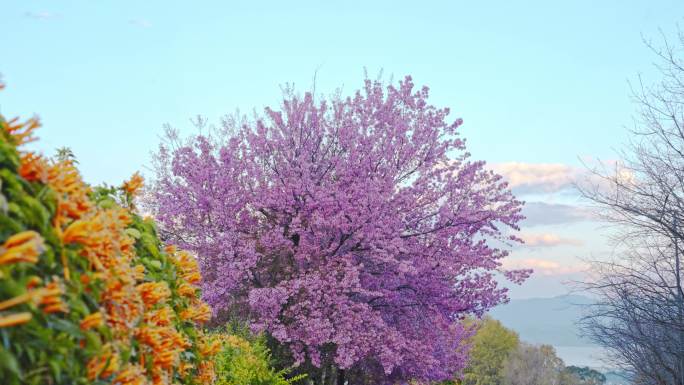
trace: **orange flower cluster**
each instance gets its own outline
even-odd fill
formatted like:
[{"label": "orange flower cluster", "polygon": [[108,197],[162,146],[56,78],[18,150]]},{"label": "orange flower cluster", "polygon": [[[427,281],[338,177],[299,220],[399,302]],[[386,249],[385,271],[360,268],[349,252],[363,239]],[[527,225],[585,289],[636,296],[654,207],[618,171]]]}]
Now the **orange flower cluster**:
[{"label": "orange flower cluster", "polygon": [[192,306],[187,309],[183,310],[180,314],[181,319],[186,320],[191,320],[197,323],[204,323],[208,322],[211,318],[211,310],[209,306],[205,303],[198,301],[192,304]]},{"label": "orange flower cluster", "polygon": [[[168,385],[177,383],[212,384],[216,378],[212,359],[223,347],[223,339],[206,336],[201,331],[185,333],[189,326],[209,322],[212,309],[198,298],[201,276],[195,257],[172,246],[159,253],[149,236],[136,244],[141,235],[133,226],[142,222],[132,211],[133,205],[123,209],[113,200],[111,204],[101,205],[93,200],[93,191],[82,179],[73,162],[69,160],[53,161],[31,152],[19,152],[17,174],[29,183],[47,185],[54,193],[56,208],[48,223],[56,235],[46,236],[55,255],[62,260],[63,279],[51,276],[45,283],[38,275],[25,278],[25,293],[0,302],[0,328],[24,324],[31,321],[33,312],[40,311],[49,315],[65,314],[74,317],[66,300],[65,286],[73,290],[77,283],[98,301],[98,309],[83,310],[83,306],[72,306],[78,313],[75,317],[81,330],[100,339],[96,346],[97,355],[89,359],[85,367],[86,376],[90,381],[103,380],[119,385]],[[38,264],[47,246],[42,236],[34,231],[24,231],[9,237],[0,247],[0,266],[23,263]],[[39,125],[37,118],[21,123],[16,119],[5,123],[0,116],[0,127],[15,147],[33,140],[33,132]],[[127,200],[136,196],[143,187],[143,178],[137,173],[120,188]],[[31,311],[5,312],[21,304],[32,304]],[[155,260],[137,255],[137,250],[145,250]],[[166,282],[160,277],[177,277]],[[86,347],[88,341],[82,340],[79,346]],[[79,282],[70,282],[72,273]],[[12,270],[0,269],[0,280],[3,273]],[[187,350],[194,354],[183,355]]]},{"label": "orange flower cluster", "polygon": [[[52,282],[45,287],[39,289],[29,290],[23,294],[17,296],[11,299],[0,302],[0,311],[25,303],[31,302],[35,305],[43,306],[43,311],[48,314],[58,312],[68,312],[68,307],[62,300],[63,288],[56,282]],[[27,289],[32,289],[28,286],[27,284]]]},{"label": "orange flower cluster", "polygon": [[21,157],[21,163],[18,171],[19,175],[28,181],[46,183],[57,193],[58,201],[58,207],[54,222],[56,230],[60,230],[64,225],[72,220],[79,219],[93,208],[88,195],[92,190],[81,179],[79,172],[70,160],[53,163],[49,162],[41,156],[31,152],[22,152]]},{"label": "orange flower cluster", "polygon": [[[145,267],[141,265],[134,265],[135,251],[133,238],[124,231],[131,220],[124,209],[108,209],[89,214],[72,222],[67,226],[62,235],[63,242],[82,244],[81,255],[89,261],[94,270],[104,274],[105,288],[102,297],[105,319],[117,338],[112,347],[134,338],[140,342],[139,362],[137,366],[128,366],[115,376],[123,384],[138,384],[139,378],[135,374],[141,371],[147,373],[154,385],[169,384],[173,381],[173,373],[179,369],[181,353],[192,346],[187,337],[173,326],[178,321],[175,310],[167,304],[173,295],[168,282],[162,281],[139,282],[145,279]],[[181,315],[190,310],[199,311],[192,319],[208,320],[211,314],[207,305],[194,298],[193,305],[180,311]],[[94,358],[88,367],[101,369],[104,359],[113,355],[108,351],[104,356]],[[102,378],[113,373],[90,370],[88,375]],[[83,319],[82,328],[87,328],[96,323],[96,319]],[[144,369],[146,360],[151,360],[152,364],[149,374]],[[190,271],[179,271],[181,276]]]},{"label": "orange flower cluster", "polygon": [[36,140],[32,133],[41,125],[39,120],[36,116],[24,122],[19,122],[19,118],[14,118],[6,123],[5,129],[13,140],[15,145],[19,146]]},{"label": "orange flower cluster", "polygon": [[0,265],[16,263],[21,262],[36,263],[40,254],[44,251],[45,248],[43,239],[36,231],[24,231],[10,237],[0,248]]},{"label": "orange flower cluster", "polygon": [[89,315],[84,318],[83,319],[80,324],[80,328],[83,330],[88,330],[94,328],[100,327],[104,324],[104,320],[103,316],[101,312],[97,312]]},{"label": "orange flower cluster", "polygon": [[138,269],[132,265],[135,256],[134,239],[125,232],[126,227],[130,224],[131,218],[124,209],[100,209],[86,213],[81,217],[68,224],[62,235],[62,241],[66,244],[76,243],[82,245],[80,255],[88,261],[92,269],[100,275],[104,282],[105,290],[102,295],[102,303],[108,326],[112,328],[114,335],[124,340],[130,338],[132,329],[141,319],[143,312],[143,302],[136,288],[137,282],[142,278]]},{"label": "orange flower cluster", "polygon": [[196,379],[198,383],[205,384],[213,384],[216,380],[216,375],[215,371],[214,362],[210,360],[206,360],[199,363],[198,374]]},{"label": "orange flower cluster", "polygon": [[[134,240],[124,231],[131,222],[129,214],[121,208],[101,209],[93,204],[88,196],[91,190],[82,180],[78,171],[70,160],[51,163],[33,154],[23,154],[19,171],[22,177],[30,181],[47,183],[57,194],[57,208],[53,223],[56,231],[64,245],[75,244],[80,245],[80,255],[88,261],[93,273],[92,277],[103,281],[104,289],[101,298],[102,312],[96,312],[85,317],[80,324],[81,329],[86,330],[96,328],[105,324],[112,329],[114,340],[107,344],[101,355],[90,360],[87,366],[87,375],[91,380],[110,377],[120,369],[119,356],[121,347],[129,345],[132,337],[132,330],[142,318],[143,310],[143,303],[136,289],[140,275],[131,264],[135,255]],[[52,292],[42,298],[40,303],[45,312],[68,311],[65,304]],[[65,279],[69,279],[69,264],[63,252],[62,257]],[[91,277],[85,274],[80,280],[85,284],[90,283]],[[56,283],[51,283],[46,288],[52,290],[57,288]]]},{"label": "orange flower cluster", "polygon": [[181,319],[188,320],[201,324],[209,321],[212,315],[211,308],[205,303],[196,298],[196,293],[198,289],[195,285],[201,281],[201,277],[197,261],[192,255],[185,251],[177,251],[175,247],[171,246],[166,248],[167,253],[172,256],[172,260],[177,267],[181,278],[181,283],[178,289],[179,294],[190,299],[190,305],[187,309],[183,310],[180,314]]},{"label": "orange flower cluster", "polygon": [[137,290],[142,298],[146,308],[143,325],[136,329],[136,337],[141,344],[141,364],[145,363],[143,357],[152,356],[152,371],[153,385],[169,383],[174,369],[180,366],[180,353],[193,346],[186,336],[177,330],[173,325],[176,317],[174,311],[167,303],[171,296],[171,291],[165,282],[146,282],[137,286]]},{"label": "orange flower cluster", "polygon": [[146,311],[144,321],[148,324],[159,326],[168,326],[172,325],[174,318],[175,314],[172,308],[168,306],[164,306],[156,310]]},{"label": "orange flower cluster", "polygon": [[48,162],[41,156],[31,152],[29,152],[21,155],[21,163],[18,172],[20,176],[29,181],[38,181],[42,183],[47,183],[49,178],[48,170],[50,169]]},{"label": "orange flower cluster", "polygon": [[120,358],[118,353],[111,343],[104,346],[102,355],[98,357],[93,358],[87,365],[88,378],[92,379],[99,378],[107,378],[119,370],[120,366]]},{"label": "orange flower cluster", "polygon": [[184,251],[181,251],[173,253],[176,258],[174,262],[179,269],[181,274],[181,278],[190,284],[198,284],[201,280],[201,275],[199,269],[198,264],[195,258],[191,256],[188,252]]},{"label": "orange flower cluster", "polygon": [[[33,277],[27,281],[27,292],[13,298],[0,302],[0,312],[18,305],[29,302],[41,307],[43,311],[48,314],[59,312],[66,313],[68,308],[62,297],[64,291],[62,286],[58,281],[54,281],[42,288],[34,289],[42,281],[37,277]],[[35,264],[45,249],[44,239],[34,231],[24,231],[8,238],[0,248],[0,265],[12,264],[21,262]],[[33,317],[29,311],[4,315],[0,314],[0,327],[14,326],[29,322]]]},{"label": "orange flower cluster", "polygon": [[202,356],[208,357],[213,356],[219,352],[223,347],[224,342],[216,336],[210,336],[205,334],[201,334],[198,343],[199,351]]},{"label": "orange flower cluster", "polygon": [[[18,171],[19,175],[28,181],[48,184],[57,193],[57,211],[53,223],[56,231],[60,234],[64,226],[72,220],[79,219],[88,212],[93,210],[92,203],[89,198],[90,188],[82,181],[78,171],[70,160],[51,163],[41,156],[31,152],[22,152],[21,157],[21,163]],[[62,260],[65,279],[70,280],[68,264],[63,255]],[[36,119],[36,126],[30,125],[32,131],[40,125]],[[27,138],[25,132],[23,138]]]},{"label": "orange flower cluster", "polygon": [[146,308],[150,309],[155,305],[159,303],[164,303],[171,295],[171,293],[167,283],[165,282],[149,282],[138,285],[136,289],[141,296]]},{"label": "orange flower cluster", "polygon": [[178,288],[178,294],[183,297],[189,298],[193,298],[196,297],[197,291],[197,287],[186,283],[182,283]]},{"label": "orange flower cluster", "polygon": [[58,312],[66,313],[69,311],[68,306],[62,299],[62,294],[65,292],[62,286],[58,281],[53,281],[47,285],[44,289],[38,290],[39,294],[36,296],[40,298],[38,301],[44,312],[48,314]]},{"label": "orange flower cluster", "polygon": [[131,177],[131,179],[123,183],[122,188],[126,194],[131,195],[129,196],[134,196],[138,195],[144,184],[144,180],[142,176],[137,172]]},{"label": "orange flower cluster", "polygon": [[[80,254],[89,261],[94,271],[103,275],[105,289],[102,295],[103,315],[92,314],[82,320],[81,329],[87,329],[100,325],[102,317],[113,331],[116,338],[103,356],[93,358],[89,364],[90,379],[103,378],[114,373],[117,382],[126,385],[143,384],[140,379],[141,372],[150,378],[153,385],[172,384],[175,372],[183,377],[193,369],[193,365],[181,361],[181,353],[194,347],[189,338],[174,326],[184,321],[207,322],[211,317],[211,309],[196,297],[198,290],[195,285],[200,279],[198,266],[193,257],[184,252],[176,252],[175,248],[167,248],[168,256],[177,269],[179,279],[176,283],[175,295],[186,300],[171,304],[174,293],[165,281],[145,281],[145,265],[135,264],[135,241],[125,230],[130,222],[130,217],[124,209],[100,209],[86,214],[68,224],[62,234],[63,243],[76,243],[82,246]],[[117,373],[104,370],[104,361],[117,356],[117,347],[132,338],[139,342],[138,362],[126,366]],[[196,379],[201,378],[204,384],[211,384],[215,377],[212,364],[200,364],[197,368]],[[219,351],[215,344],[208,348],[203,345],[199,349],[207,360]],[[147,370],[146,362],[152,362]]]},{"label": "orange flower cluster", "polygon": [[137,364],[133,364],[129,363],[118,373],[114,379],[113,383],[116,384],[139,385],[145,385],[150,384],[145,375],[145,371],[142,366]]},{"label": "orange flower cluster", "polygon": [[124,231],[131,222],[129,214],[123,209],[114,208],[112,209],[100,210],[86,214],[68,225],[62,234],[62,240],[65,244],[78,243],[84,246],[81,253],[94,266],[95,270],[105,272],[115,267],[122,266],[130,266],[135,256],[134,245],[136,241]]},{"label": "orange flower cluster", "polygon": [[198,339],[198,344],[200,356],[206,358],[199,365],[196,380],[197,382],[202,384],[207,383],[213,383],[216,379],[214,362],[210,358],[219,353],[224,347],[224,340],[218,335],[212,335],[201,333]]}]

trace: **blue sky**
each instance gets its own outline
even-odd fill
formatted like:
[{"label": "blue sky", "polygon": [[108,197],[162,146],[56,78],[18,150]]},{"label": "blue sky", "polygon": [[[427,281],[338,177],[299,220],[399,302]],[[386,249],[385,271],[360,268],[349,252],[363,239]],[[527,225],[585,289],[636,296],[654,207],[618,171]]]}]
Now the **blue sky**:
[{"label": "blue sky", "polygon": [[9,88],[0,94],[0,111],[9,116],[39,113],[44,123],[37,148],[49,154],[64,144],[74,149],[88,182],[117,184],[138,169],[144,171],[166,122],[191,134],[190,118],[200,113],[213,121],[239,108],[243,113],[278,103],[281,84],[294,83],[299,90],[308,90],[317,72],[316,90],[327,94],[339,87],[348,94],[361,85],[365,67],[373,77],[382,69],[385,79],[412,75],[416,83],[430,86],[434,104],[451,107],[454,117],[464,118],[463,132],[475,157],[531,178],[544,171],[553,177],[537,184],[521,181],[516,189],[538,209],[552,207],[548,212],[565,220],[543,220],[524,231],[537,245],[515,250],[513,260],[548,267],[513,295],[519,297],[557,295],[565,290],[558,282],[573,277],[578,257],[607,252],[594,222],[562,216],[577,208],[578,198],[568,190],[567,179],[579,174],[580,158],[614,159],[616,149],[627,140],[625,127],[631,125],[635,106],[630,102],[628,82],[641,73],[647,81],[654,79],[653,60],[641,37],[659,39],[659,29],[671,37],[684,16],[684,2],[680,1],[457,1],[236,2],[104,1],[4,1],[0,8],[0,72]]}]

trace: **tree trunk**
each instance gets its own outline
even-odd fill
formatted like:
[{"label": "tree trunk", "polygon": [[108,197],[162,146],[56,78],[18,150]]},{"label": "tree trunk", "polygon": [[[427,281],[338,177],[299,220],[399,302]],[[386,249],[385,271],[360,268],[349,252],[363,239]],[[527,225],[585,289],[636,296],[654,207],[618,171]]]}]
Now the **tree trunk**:
[{"label": "tree trunk", "polygon": [[345,372],[343,369],[339,369],[338,371],[337,378],[337,384],[335,385],[344,385],[345,383]]}]

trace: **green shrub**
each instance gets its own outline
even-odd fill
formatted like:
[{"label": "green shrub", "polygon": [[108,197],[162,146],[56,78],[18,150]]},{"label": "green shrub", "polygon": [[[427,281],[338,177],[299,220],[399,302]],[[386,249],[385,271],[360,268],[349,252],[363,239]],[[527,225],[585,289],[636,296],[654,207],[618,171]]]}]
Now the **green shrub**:
[{"label": "green shrub", "polygon": [[233,330],[231,333],[223,336],[224,348],[215,358],[217,380],[216,385],[288,385],[296,383],[306,377],[303,375],[287,378],[288,370],[277,370],[273,368],[270,353],[267,347],[263,336],[251,337],[246,333]]}]

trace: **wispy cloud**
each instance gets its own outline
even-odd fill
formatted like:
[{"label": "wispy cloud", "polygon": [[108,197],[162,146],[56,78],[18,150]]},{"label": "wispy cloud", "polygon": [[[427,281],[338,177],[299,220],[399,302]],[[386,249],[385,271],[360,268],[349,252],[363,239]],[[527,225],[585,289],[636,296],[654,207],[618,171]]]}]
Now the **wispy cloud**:
[{"label": "wispy cloud", "polygon": [[34,19],[39,20],[48,20],[60,18],[61,16],[60,14],[48,11],[28,11],[24,13],[25,17]]},{"label": "wispy cloud", "polygon": [[586,272],[588,267],[584,263],[562,264],[558,262],[545,259],[539,259],[529,258],[527,259],[508,259],[503,262],[503,267],[507,269],[533,269],[535,275],[553,276],[574,274]]},{"label": "wispy cloud", "polygon": [[525,246],[530,247],[550,247],[566,245],[573,246],[580,246],[583,244],[581,240],[570,238],[561,237],[555,234],[551,233],[524,233],[519,237],[525,242]]},{"label": "wispy cloud", "polygon": [[527,202],[523,208],[523,213],[526,217],[523,223],[524,226],[550,225],[571,223],[590,220],[595,217],[589,208],[575,205],[562,204],[539,202]]},{"label": "wispy cloud", "polygon": [[557,192],[571,188],[581,175],[583,170],[568,165],[557,163],[535,163],[508,162],[504,163],[491,164],[494,171],[504,176],[514,190],[519,194],[534,193],[550,193]]},{"label": "wispy cloud", "polygon": [[137,18],[138,19],[133,19],[129,20],[129,24],[139,27],[144,28],[149,28],[153,25],[152,24],[149,20]]},{"label": "wispy cloud", "polygon": [[[614,160],[603,161],[596,159],[585,158],[586,167],[577,167],[559,163],[535,163],[513,162],[493,163],[491,168],[506,179],[515,193],[520,195],[533,194],[548,194],[566,191],[577,191],[575,187],[579,185],[581,189],[591,189],[595,188],[611,190],[614,186],[611,182],[612,177],[628,183],[635,183],[635,177],[629,169],[625,168],[621,162]],[[600,175],[611,177],[606,179]]]}]

